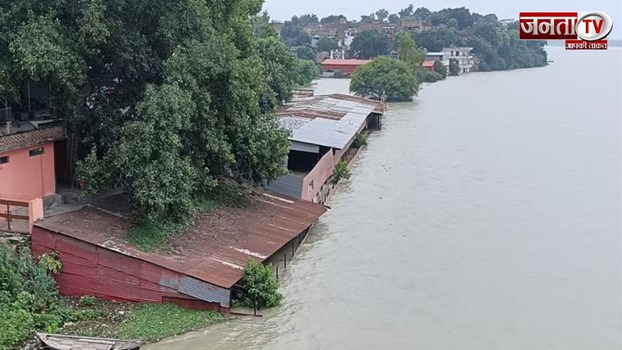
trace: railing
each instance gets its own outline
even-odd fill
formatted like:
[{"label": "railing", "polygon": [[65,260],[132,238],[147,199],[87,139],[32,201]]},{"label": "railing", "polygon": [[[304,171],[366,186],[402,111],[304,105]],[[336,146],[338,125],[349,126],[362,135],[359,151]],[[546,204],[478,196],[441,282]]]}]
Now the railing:
[{"label": "railing", "polygon": [[[30,202],[17,201],[13,200],[4,200],[0,199],[0,208],[5,209],[6,207],[6,212],[0,212],[0,218],[3,218],[5,222],[0,221],[0,231],[4,231],[18,233],[29,233],[29,225],[30,217],[29,215],[16,214],[12,212],[12,207],[25,208],[26,214],[28,214]],[[13,223],[13,221],[25,221],[25,223],[20,225],[20,223]],[[18,211],[24,211],[24,209],[18,209]]]}]

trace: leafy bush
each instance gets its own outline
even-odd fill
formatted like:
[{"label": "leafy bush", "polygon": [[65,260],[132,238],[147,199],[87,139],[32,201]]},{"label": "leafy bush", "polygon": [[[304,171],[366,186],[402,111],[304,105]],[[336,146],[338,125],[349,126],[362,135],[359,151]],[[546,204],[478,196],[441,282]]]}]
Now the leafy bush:
[{"label": "leafy bush", "polygon": [[0,244],[0,316],[0,341],[0,350],[10,349],[19,345],[36,330],[51,332],[57,331],[72,314],[60,306],[56,285],[49,272],[50,266],[55,270],[59,270],[59,264],[53,263],[47,266],[48,259],[53,259],[53,253],[41,263],[37,264],[32,257],[29,249],[25,248],[18,252],[7,246]]},{"label": "leafy bush", "polygon": [[442,79],[445,79],[448,73],[448,67],[444,65],[441,61],[435,61],[434,66],[434,71],[442,76]]},{"label": "leafy bush", "polygon": [[350,178],[351,174],[349,167],[348,169],[348,164],[345,160],[341,160],[336,164],[335,169],[333,175],[333,183],[337,183],[343,179],[347,179]]},{"label": "leafy bush", "polygon": [[421,69],[417,71],[417,76],[420,82],[436,82],[443,79],[442,75],[438,73],[434,72],[431,72],[425,69]]},{"label": "leafy bush", "polygon": [[458,76],[460,72],[459,64],[458,63],[456,59],[450,59],[449,62],[449,72],[448,72],[450,76]]},{"label": "leafy bush", "polygon": [[357,148],[367,146],[368,142],[367,141],[367,136],[361,133],[360,133],[356,135],[354,140],[352,144],[352,147]]},{"label": "leafy bush", "polygon": [[266,265],[250,260],[246,266],[242,282],[242,290],[237,301],[242,305],[248,307],[253,308],[256,301],[258,307],[274,307],[279,305],[282,299],[282,295],[278,292],[279,284],[272,272],[272,268],[271,264]]},{"label": "leafy bush", "polygon": [[39,257],[39,265],[51,274],[55,275],[56,274],[60,273],[63,267],[62,261],[60,259],[57,252],[50,253],[46,253]]},{"label": "leafy bush", "polygon": [[97,303],[97,299],[93,296],[86,295],[81,297],[80,298],[78,302],[79,305],[84,307],[85,306],[93,306]]}]

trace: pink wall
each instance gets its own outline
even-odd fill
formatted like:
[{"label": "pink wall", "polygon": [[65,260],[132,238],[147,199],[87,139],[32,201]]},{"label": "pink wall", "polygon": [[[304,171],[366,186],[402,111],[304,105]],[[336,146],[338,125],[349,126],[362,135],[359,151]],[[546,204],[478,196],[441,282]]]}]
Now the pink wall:
[{"label": "pink wall", "polygon": [[[42,198],[46,196],[54,194],[56,190],[54,164],[54,144],[51,142],[45,144],[28,147],[3,153],[0,153],[0,158],[7,156],[9,157],[8,163],[0,164],[0,198],[22,200],[30,200],[36,198]],[[30,156],[29,151],[38,148],[43,148],[45,153],[38,155]]]},{"label": "pink wall", "polygon": [[307,174],[303,180],[303,185],[301,197],[301,200],[312,201],[317,193],[320,191],[322,186],[333,173],[335,164],[335,158],[331,150],[323,156],[310,173]]}]

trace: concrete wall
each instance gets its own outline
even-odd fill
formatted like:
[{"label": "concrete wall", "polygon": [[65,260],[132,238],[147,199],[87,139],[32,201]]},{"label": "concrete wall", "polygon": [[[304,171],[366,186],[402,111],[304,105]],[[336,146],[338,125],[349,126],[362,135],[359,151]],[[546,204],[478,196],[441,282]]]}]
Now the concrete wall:
[{"label": "concrete wall", "polygon": [[[36,198],[42,198],[56,193],[56,184],[54,166],[54,144],[51,142],[45,144],[19,149],[2,153],[0,151],[0,158],[8,156],[8,163],[0,164],[0,198],[20,200],[30,200]],[[30,156],[29,151],[39,148],[43,148],[44,153],[39,155]]]},{"label": "concrete wall", "polygon": [[312,201],[319,192],[324,184],[333,173],[336,161],[332,151],[329,151],[324,155],[311,171],[304,177],[302,187],[301,200]]}]

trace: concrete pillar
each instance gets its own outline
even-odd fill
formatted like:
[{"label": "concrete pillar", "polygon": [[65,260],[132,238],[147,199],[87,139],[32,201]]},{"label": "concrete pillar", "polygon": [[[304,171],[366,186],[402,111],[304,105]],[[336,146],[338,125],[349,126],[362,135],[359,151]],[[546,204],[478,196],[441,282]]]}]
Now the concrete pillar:
[{"label": "concrete pillar", "polygon": [[29,221],[29,233],[32,233],[32,229],[35,222],[40,219],[43,218],[44,213],[43,206],[43,202],[42,198],[36,198],[34,199],[29,201],[28,211]]}]

